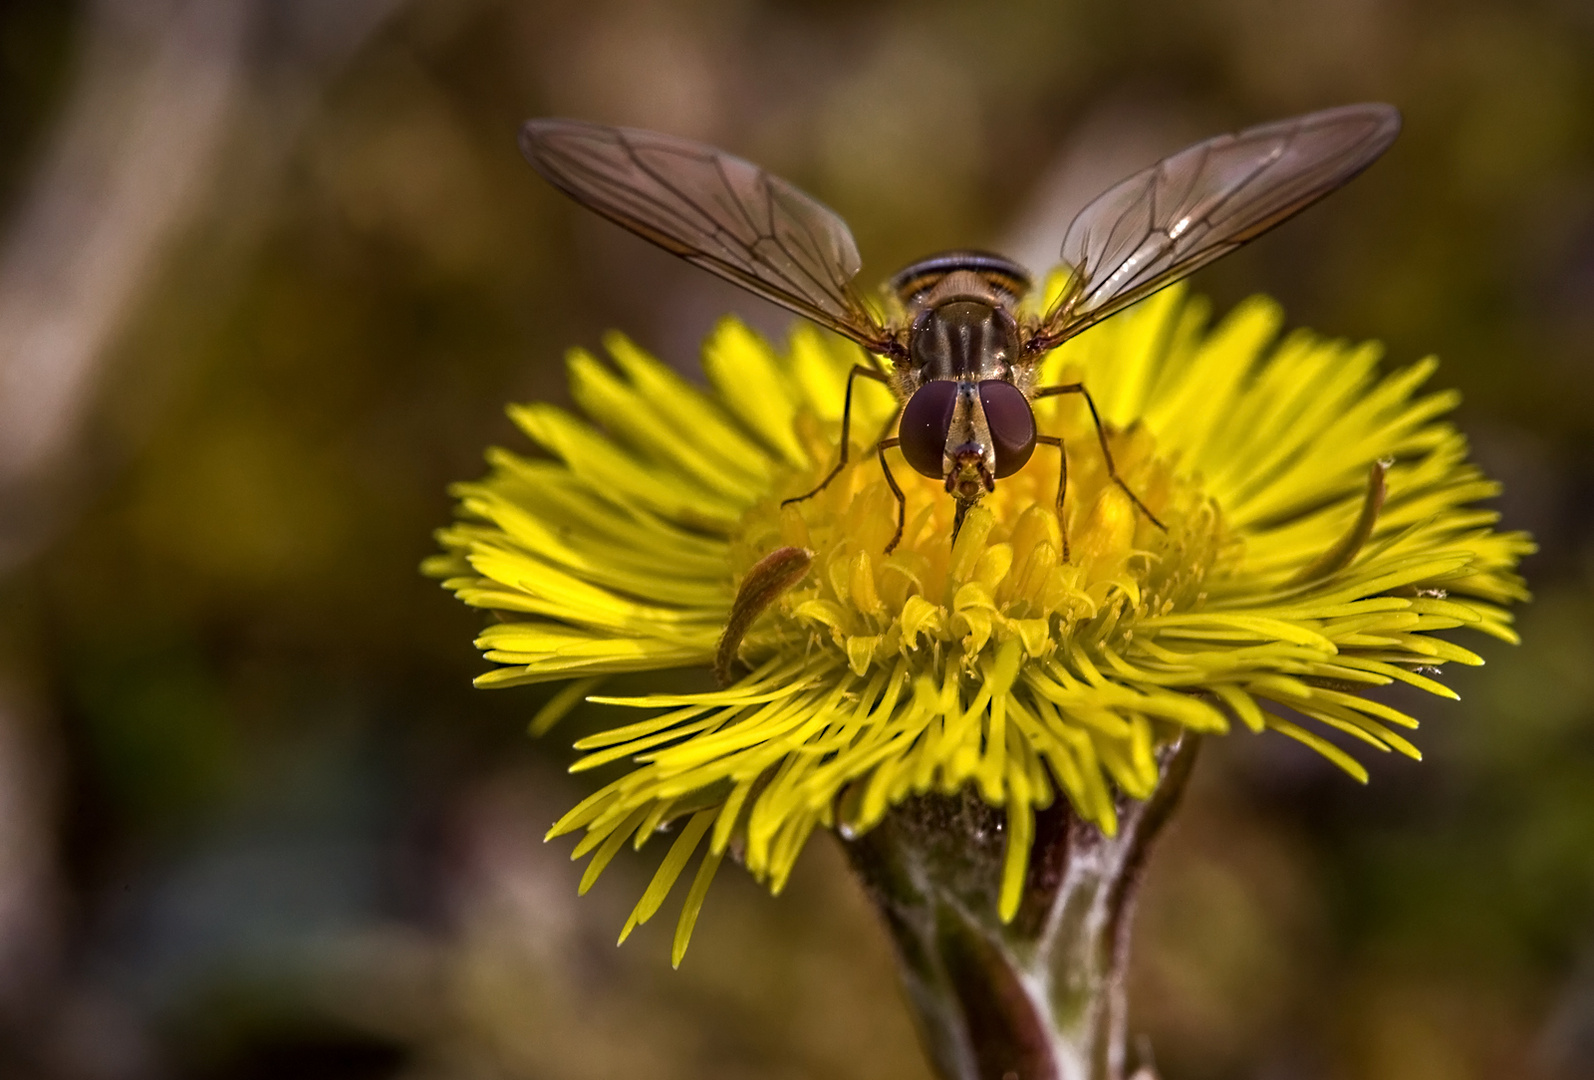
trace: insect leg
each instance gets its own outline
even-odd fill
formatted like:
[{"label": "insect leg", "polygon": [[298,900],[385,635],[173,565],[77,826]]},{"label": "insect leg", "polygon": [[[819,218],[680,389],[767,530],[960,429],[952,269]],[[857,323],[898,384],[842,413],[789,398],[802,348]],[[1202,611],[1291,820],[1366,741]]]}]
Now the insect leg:
[{"label": "insect leg", "polygon": [[876,451],[885,479],[897,502],[897,526],[892,538],[883,551],[888,556],[901,540],[905,526],[905,497],[888,466],[885,455],[887,449],[898,446],[900,442],[898,437],[882,439],[877,445]]},{"label": "insect leg", "polygon": [[1036,443],[1054,446],[1059,450],[1059,477],[1056,500],[1056,508],[1061,536],[1063,561],[1068,563],[1070,556],[1069,541],[1063,521],[1063,510],[1067,481],[1067,459],[1063,438],[1056,436],[1036,435]]},{"label": "insect leg", "polygon": [[839,461],[827,476],[813,489],[802,495],[783,500],[781,505],[784,506],[807,500],[822,491],[838,476],[848,463],[850,448],[850,418],[854,380],[859,375],[890,385],[888,377],[879,369],[857,364],[849,372],[842,420]]},{"label": "insect leg", "polygon": [[1166,527],[1145,505],[1117,473],[1110,450],[1105,430],[1091,396],[1082,383],[1075,383],[1041,388],[1034,395],[1036,399],[1056,395],[1074,393],[1080,394],[1087,404],[1097,431],[1101,450],[1110,477],[1153,525],[1166,532]]}]

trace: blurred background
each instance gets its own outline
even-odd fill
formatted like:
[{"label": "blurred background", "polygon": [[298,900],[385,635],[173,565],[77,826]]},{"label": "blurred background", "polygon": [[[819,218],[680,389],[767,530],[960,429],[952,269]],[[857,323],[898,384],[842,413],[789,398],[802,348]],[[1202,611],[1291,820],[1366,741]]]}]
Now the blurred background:
[{"label": "blurred background", "polygon": [[951,244],[993,245],[1043,270],[1071,213],[1110,182],[1204,135],[1337,103],[1387,99],[1405,110],[1407,130],[1382,163],[1322,206],[1195,279],[1221,310],[1259,289],[1284,301],[1292,324],[1386,343],[1391,365],[1437,352],[1480,461],[1506,484],[1504,522],[1538,536],[1518,649],[1468,639],[1489,664],[1453,675],[1463,702],[1420,701],[1426,763],[1379,761],[1365,790],[1288,740],[1240,735],[1208,745],[1187,805],[1154,861],[1136,942],[1135,1019],[1167,1080],[1569,1080],[1594,1076],[1594,22],[1586,0],[1153,0],[1124,3],[553,0],[4,0],[0,19],[0,1076],[47,1080],[177,1078],[927,1078],[897,994],[886,943],[831,844],[816,838],[779,900],[729,870],[719,877],[682,970],[670,971],[665,918],[616,951],[612,942],[660,852],[620,861],[580,903],[568,840],[542,845],[546,825],[590,788],[565,774],[572,736],[603,719],[580,714],[537,744],[523,730],[547,690],[474,691],[476,618],[415,570],[451,511],[447,482],[480,474],[486,444],[525,446],[502,413],[505,402],[563,397],[562,352],[616,326],[685,371],[716,315],[733,309],[778,335],[786,317],[580,212],[536,178],[515,149],[518,122],[545,113],[665,129],[731,148],[808,188],[853,223],[872,283],[911,258]]}]

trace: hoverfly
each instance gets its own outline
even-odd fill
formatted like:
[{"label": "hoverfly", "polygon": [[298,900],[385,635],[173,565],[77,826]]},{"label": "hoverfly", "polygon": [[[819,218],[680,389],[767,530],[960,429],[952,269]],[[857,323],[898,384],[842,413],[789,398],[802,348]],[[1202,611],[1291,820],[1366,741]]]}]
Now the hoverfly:
[{"label": "hoverfly", "polygon": [[[821,492],[848,464],[852,392],[858,376],[885,383],[897,395],[896,435],[879,439],[874,449],[897,502],[897,527],[886,553],[902,540],[906,502],[885,458],[896,447],[914,470],[942,482],[956,501],[953,539],[968,511],[1002,479],[1024,466],[1039,443],[1063,450],[1062,438],[1037,432],[1031,402],[1057,394],[1079,394],[1091,411],[1108,474],[1150,521],[1164,527],[1117,473],[1095,403],[1082,383],[1037,387],[1038,361],[1060,343],[1241,246],[1340,187],[1380,157],[1398,133],[1401,115],[1389,104],[1368,103],[1330,109],[1214,137],[1185,149],[1109,188],[1072,219],[1060,253],[1071,274],[1060,296],[1039,317],[1019,315],[1018,306],[1033,284],[1026,269],[999,255],[961,249],[918,260],[890,278],[886,288],[895,314],[878,319],[854,288],[862,263],[850,230],[839,216],[791,184],[721,150],[666,134],[559,119],[532,119],[519,134],[523,154],[544,177],[578,202],[678,256],[855,341],[867,350],[873,363],[854,365],[847,380],[838,463],[817,487],[786,502],[800,502]],[[1068,473],[1063,456],[1056,502],[1061,512]]]}]

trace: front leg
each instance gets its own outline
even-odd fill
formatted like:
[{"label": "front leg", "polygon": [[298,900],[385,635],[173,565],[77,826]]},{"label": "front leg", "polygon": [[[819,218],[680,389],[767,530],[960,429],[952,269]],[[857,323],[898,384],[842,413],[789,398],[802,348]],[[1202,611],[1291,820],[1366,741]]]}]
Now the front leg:
[{"label": "front leg", "polygon": [[1064,440],[1059,436],[1036,435],[1036,443],[1056,447],[1059,453],[1059,476],[1055,506],[1062,546],[1062,558],[1065,563],[1070,560],[1070,550],[1064,514],[1064,502],[1067,484],[1067,471],[1068,467]]},{"label": "front leg", "polygon": [[[1034,399],[1063,394],[1078,394],[1083,397],[1089,409],[1098,434],[1099,443],[1109,476],[1148,520],[1159,529],[1166,532],[1166,527],[1146,506],[1117,473],[1104,428],[1092,398],[1082,383],[1044,387],[1035,392]],[[1060,483],[1058,499],[1060,508],[1064,489]],[[1036,441],[1051,441],[1040,438]]]},{"label": "front leg", "polygon": [[841,429],[839,461],[827,476],[814,488],[803,495],[783,500],[781,505],[786,506],[812,498],[827,487],[842,471],[848,463],[850,450],[850,425],[853,387],[855,378],[861,375],[890,386],[890,378],[877,368],[857,364],[848,374]]},{"label": "front leg", "polygon": [[890,469],[885,456],[885,450],[900,446],[900,438],[893,437],[883,439],[876,445],[876,453],[886,481],[897,503],[897,522],[893,537],[884,549],[884,554],[889,555],[901,541],[905,526],[905,497]]}]

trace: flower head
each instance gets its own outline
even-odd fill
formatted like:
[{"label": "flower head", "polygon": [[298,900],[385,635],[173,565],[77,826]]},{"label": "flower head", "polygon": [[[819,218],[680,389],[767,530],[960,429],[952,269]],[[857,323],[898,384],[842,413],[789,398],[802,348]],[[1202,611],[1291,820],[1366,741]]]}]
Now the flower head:
[{"label": "flower head", "polygon": [[[862,358],[857,348],[799,326],[782,354],[730,319],[704,345],[709,391],[691,385],[616,333],[605,341],[614,366],[578,350],[569,357],[574,398],[595,425],[546,403],[511,408],[511,416],[550,457],[490,451],[491,475],[457,487],[462,519],[439,535],[446,551],[426,566],[466,603],[498,614],[477,642],[499,667],[477,680],[484,687],[576,678],[532,724],[541,731],[608,674],[711,663],[748,572],[787,552],[778,583],[742,612],[729,647],[746,670],[720,690],[592,700],[639,711],[638,718],[582,740],[578,772],[625,759],[634,767],[571,810],[549,834],[585,831],[574,855],[590,855],[583,891],[628,840],[637,846],[672,822],[676,838],[625,930],[653,916],[697,850],[707,842],[676,933],[678,963],[720,857],[733,846],[749,870],[778,892],[815,827],[865,831],[910,795],[973,787],[1007,816],[1003,917],[1017,909],[1037,810],[1060,796],[1107,833],[1116,827],[1115,792],[1143,798],[1157,782],[1156,750],[1186,732],[1271,729],[1306,743],[1361,780],[1366,770],[1324,732],[1417,757],[1405,734],[1417,721],[1367,692],[1396,681],[1454,698],[1431,674],[1445,662],[1480,663],[1475,654],[1431,632],[1465,626],[1513,641],[1505,603],[1526,596],[1513,566],[1532,547],[1524,535],[1491,531],[1496,514],[1472,505],[1497,490],[1467,459],[1464,437],[1439,418],[1457,403],[1454,392],[1419,393],[1434,360],[1378,376],[1378,349],[1295,332],[1279,340],[1280,309],[1255,297],[1210,329],[1207,306],[1173,287],[1048,355],[1040,383],[1085,382],[1099,407],[1119,474],[1164,525],[1159,531],[1109,478],[1088,412],[1073,396],[1036,402],[1037,426],[1067,444],[1067,503],[1057,515],[1058,454],[1045,448],[974,510],[951,543],[954,504],[940,484],[888,460],[908,500],[904,540],[887,556],[896,504],[875,455],[864,452],[818,497],[783,507],[782,500],[811,489],[835,463],[846,372]],[[860,385],[854,400],[854,438],[861,443],[892,421],[895,403],[886,389]]]}]

